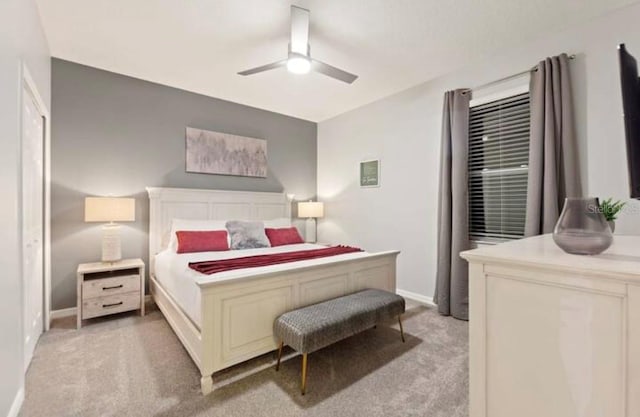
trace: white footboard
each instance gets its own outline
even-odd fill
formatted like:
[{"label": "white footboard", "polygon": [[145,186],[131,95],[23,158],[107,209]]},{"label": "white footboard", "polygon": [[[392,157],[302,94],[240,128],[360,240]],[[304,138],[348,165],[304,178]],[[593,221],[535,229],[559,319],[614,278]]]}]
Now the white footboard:
[{"label": "white footboard", "polygon": [[203,394],[211,393],[212,385],[211,375],[215,372],[276,349],[278,344],[273,335],[273,323],[278,316],[287,311],[358,291],[367,288],[375,288],[395,292],[396,284],[396,259],[398,252],[394,251],[368,255],[367,257],[255,276],[248,279],[201,285],[202,322],[199,331],[154,279],[152,286],[154,298],[170,324],[201,371],[201,383]]}]

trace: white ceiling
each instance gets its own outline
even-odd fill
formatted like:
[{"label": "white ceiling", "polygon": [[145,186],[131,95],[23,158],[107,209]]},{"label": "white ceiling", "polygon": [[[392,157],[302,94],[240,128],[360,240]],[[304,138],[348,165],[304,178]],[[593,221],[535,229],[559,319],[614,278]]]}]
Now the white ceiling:
[{"label": "white ceiling", "polygon": [[38,0],[43,22],[53,56],[155,82],[313,121],[321,121],[438,76],[505,46],[521,43],[541,35],[591,18],[637,0],[298,0],[293,3],[311,10],[310,45],[315,58],[361,76],[351,86],[319,74],[293,75],[283,68],[247,77],[236,75],[238,71],[286,58],[289,29],[290,1],[275,0]]}]

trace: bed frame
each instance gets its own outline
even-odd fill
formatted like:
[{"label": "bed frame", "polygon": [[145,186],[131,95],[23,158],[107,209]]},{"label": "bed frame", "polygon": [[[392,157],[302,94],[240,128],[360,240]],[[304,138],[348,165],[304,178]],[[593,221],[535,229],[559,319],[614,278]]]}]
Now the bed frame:
[{"label": "bed frame", "polygon": [[357,259],[339,260],[323,259],[320,264],[277,272],[249,274],[225,281],[199,284],[201,296],[201,327],[193,323],[164,288],[154,278],[154,256],[168,244],[172,218],[221,220],[229,219],[266,220],[291,216],[291,200],[283,193],[246,192],[232,191],[166,188],[147,188],[150,201],[149,256],[151,293],[155,302],[201,372],[201,388],[204,395],[213,391],[213,373],[278,348],[273,332],[273,322],[280,314],[293,309],[323,301],[367,288],[376,288],[396,292],[396,259],[399,251],[373,253]]}]

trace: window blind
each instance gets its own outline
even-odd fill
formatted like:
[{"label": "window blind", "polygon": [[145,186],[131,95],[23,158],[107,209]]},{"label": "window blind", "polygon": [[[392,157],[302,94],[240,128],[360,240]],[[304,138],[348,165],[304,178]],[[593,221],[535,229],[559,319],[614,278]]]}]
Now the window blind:
[{"label": "window blind", "polygon": [[528,92],[475,106],[470,109],[469,124],[469,156],[468,161],[469,183],[469,227],[471,240],[509,240],[524,237],[524,232],[528,169],[530,121],[530,99]]}]

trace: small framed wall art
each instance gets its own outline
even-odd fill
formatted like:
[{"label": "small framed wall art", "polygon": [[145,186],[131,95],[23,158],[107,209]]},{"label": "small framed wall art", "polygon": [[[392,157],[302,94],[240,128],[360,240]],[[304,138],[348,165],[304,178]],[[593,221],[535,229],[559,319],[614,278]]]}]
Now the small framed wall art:
[{"label": "small framed wall art", "polygon": [[360,162],[360,187],[380,187],[380,160],[367,160]]}]

